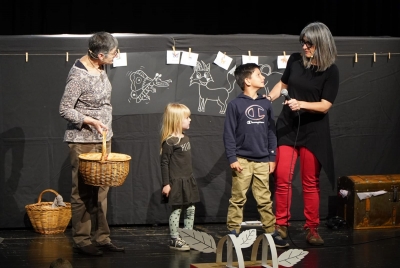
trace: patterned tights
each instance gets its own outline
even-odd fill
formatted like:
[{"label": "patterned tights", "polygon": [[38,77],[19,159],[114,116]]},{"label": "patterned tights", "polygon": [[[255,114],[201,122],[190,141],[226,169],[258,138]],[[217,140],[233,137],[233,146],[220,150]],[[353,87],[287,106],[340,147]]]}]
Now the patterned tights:
[{"label": "patterned tights", "polygon": [[191,205],[183,206],[172,206],[172,211],[169,218],[169,224],[170,234],[171,238],[178,238],[179,236],[178,227],[179,229],[180,216],[183,209],[184,213],[183,211],[184,223],[184,229],[193,229],[194,222],[195,208],[195,207],[192,203]]}]

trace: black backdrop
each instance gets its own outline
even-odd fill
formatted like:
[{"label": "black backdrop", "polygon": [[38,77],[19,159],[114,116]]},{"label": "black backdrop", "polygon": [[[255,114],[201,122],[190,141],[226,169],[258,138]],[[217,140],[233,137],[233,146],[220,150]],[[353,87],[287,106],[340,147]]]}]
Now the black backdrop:
[{"label": "black backdrop", "polygon": [[[193,72],[193,67],[181,65],[166,65],[164,54],[175,43],[177,49],[200,54],[198,59],[209,63],[215,83],[209,87],[225,87],[226,71],[211,63],[216,53],[221,51],[234,58],[234,63],[240,63],[240,56],[250,52],[255,56],[259,56],[261,62],[270,64],[272,74],[267,78],[270,88],[279,78],[279,71],[276,66],[276,57],[284,52],[288,55],[300,49],[297,35],[173,35],[117,34],[121,52],[128,52],[128,67],[109,67],[107,71],[113,84],[113,105],[115,110],[128,105],[128,112],[115,112],[113,120],[114,136],[112,142],[112,151],[131,155],[130,172],[123,186],[110,189],[108,215],[110,225],[167,223],[169,208],[160,204],[161,181],[159,167],[159,131],[162,107],[172,98],[189,105],[193,113],[191,127],[188,133],[192,142],[194,170],[201,191],[201,202],[197,204],[196,222],[225,222],[230,190],[231,175],[224,153],[222,139],[224,115],[218,113],[219,108],[215,102],[207,102],[205,113],[197,111],[198,85],[189,85],[190,76]],[[28,224],[24,205],[35,203],[40,192],[49,188],[56,190],[68,201],[71,187],[71,176],[67,145],[62,142],[66,122],[59,116],[58,108],[68,72],[74,61],[86,52],[88,35],[59,35],[55,36],[7,36],[0,39],[0,228],[24,227]],[[398,104],[398,93],[400,77],[400,38],[358,37],[335,37],[339,53],[337,62],[340,72],[340,91],[330,113],[336,176],[360,174],[400,174],[398,147],[400,140],[400,108]],[[142,69],[150,78],[160,71],[163,79],[172,81],[169,87],[160,88],[149,94],[151,102],[126,104],[130,91],[127,74]],[[321,175],[321,217],[334,215],[338,188],[330,186],[324,173]],[[295,177],[292,213],[293,219],[303,220],[301,193],[297,171]],[[245,211],[245,220],[257,220],[254,200],[250,196]],[[278,100],[273,103],[276,114],[280,111],[282,101]],[[54,195],[46,194],[43,200],[52,202]],[[228,99],[233,99],[238,90],[237,86]],[[169,99],[162,97],[168,92]]]},{"label": "black backdrop", "polygon": [[314,21],[320,21],[326,23],[335,36],[385,36],[400,37],[400,2],[396,0],[336,0],[280,1],[206,1],[189,2],[149,1],[128,1],[124,0],[102,1],[76,0],[15,0],[3,2],[1,6],[3,13],[0,17],[0,35],[63,34],[86,34],[102,30],[115,33],[178,34],[281,34],[298,35],[303,27],[308,23]]}]

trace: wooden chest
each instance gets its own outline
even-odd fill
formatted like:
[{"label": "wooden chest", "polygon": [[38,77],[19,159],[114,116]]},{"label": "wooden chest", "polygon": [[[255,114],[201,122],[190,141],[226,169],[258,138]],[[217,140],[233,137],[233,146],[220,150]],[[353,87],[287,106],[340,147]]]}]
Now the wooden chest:
[{"label": "wooden chest", "polygon": [[[399,200],[400,180],[400,174],[392,174],[390,175],[364,175],[344,176],[339,178],[338,183],[338,188],[339,193],[338,200],[338,216],[342,217],[346,220],[347,224],[355,229],[393,228],[400,228],[400,204]],[[360,199],[358,194],[362,194],[364,199]],[[379,195],[380,191],[385,191],[387,192]],[[343,196],[347,191],[347,196]]]}]

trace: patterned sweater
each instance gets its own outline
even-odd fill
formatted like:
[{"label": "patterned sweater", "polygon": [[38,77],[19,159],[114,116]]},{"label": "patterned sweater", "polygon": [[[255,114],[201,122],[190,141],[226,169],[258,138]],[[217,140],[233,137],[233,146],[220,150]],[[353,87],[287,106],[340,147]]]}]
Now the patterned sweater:
[{"label": "patterned sweater", "polygon": [[67,128],[64,137],[64,142],[91,143],[95,143],[102,142],[102,135],[93,127],[83,123],[85,117],[88,116],[100,121],[108,127],[107,136],[107,141],[109,141],[113,135],[112,128],[112,115],[111,96],[112,86],[105,72],[98,75],[94,75],[90,74],[80,61],[76,60],[69,73],[67,78],[65,90],[60,103],[59,110],[61,116],[68,121]]}]

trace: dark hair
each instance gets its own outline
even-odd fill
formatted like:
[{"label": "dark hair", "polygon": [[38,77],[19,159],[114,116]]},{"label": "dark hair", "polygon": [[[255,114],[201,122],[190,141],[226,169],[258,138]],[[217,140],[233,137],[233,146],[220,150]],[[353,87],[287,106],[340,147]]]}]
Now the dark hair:
[{"label": "dark hair", "polygon": [[244,64],[237,66],[234,72],[236,82],[243,91],[245,88],[245,82],[244,82],[246,78],[250,78],[255,69],[260,69],[259,65],[258,65],[254,63],[246,63],[248,64]]},{"label": "dark hair", "polygon": [[72,264],[67,260],[63,258],[59,258],[55,260],[50,264],[50,268],[72,268]]},{"label": "dark hair", "polygon": [[[337,51],[335,43],[332,35],[328,27],[324,24],[320,22],[314,22],[307,25],[301,32],[299,38],[301,42],[305,38],[315,46],[315,51],[312,58],[316,60],[317,71],[324,71],[332,65],[335,61],[337,55]],[[307,68],[311,68],[311,60],[302,53],[303,57],[303,65]]]},{"label": "dark hair", "polygon": [[91,58],[98,59],[97,55],[100,53],[107,54],[113,49],[118,47],[118,40],[108,32],[97,32],[92,35],[89,39],[88,43],[89,51],[88,49],[88,54]]}]

